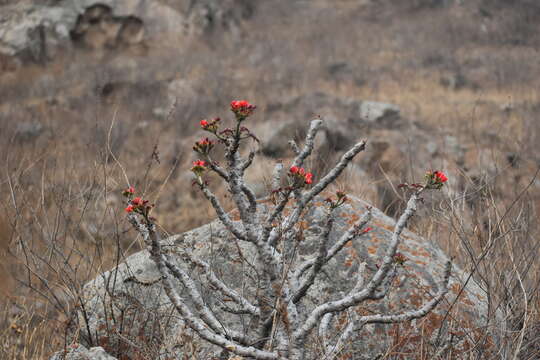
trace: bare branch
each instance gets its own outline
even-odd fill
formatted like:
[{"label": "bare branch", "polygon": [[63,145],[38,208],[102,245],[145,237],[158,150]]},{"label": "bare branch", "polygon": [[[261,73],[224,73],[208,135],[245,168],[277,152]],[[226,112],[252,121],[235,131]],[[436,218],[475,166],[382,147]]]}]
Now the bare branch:
[{"label": "bare branch", "polygon": [[374,315],[363,316],[358,319],[361,324],[378,323],[395,323],[402,322],[423,317],[435,308],[444,297],[448,291],[448,286],[452,265],[451,260],[446,263],[444,275],[439,290],[433,299],[423,305],[420,309],[404,312],[397,314],[390,314],[384,315],[380,314]]},{"label": "bare branch", "polygon": [[325,263],[328,255],[327,244],[329,240],[329,236],[333,226],[334,220],[333,214],[329,214],[325,226],[323,233],[319,241],[320,241],[318,250],[318,254],[315,260],[310,272],[305,280],[299,288],[294,294],[291,300],[295,304],[303,298],[311,286],[313,285],[315,278]]},{"label": "bare branch", "polygon": [[288,144],[289,144],[295,155],[299,155],[300,154],[300,150],[298,146],[294,140],[289,140]]},{"label": "bare branch", "polygon": [[[273,210],[268,216],[265,222],[263,230],[260,237],[262,241],[267,242],[272,231],[277,231],[276,227],[273,224],[277,217],[282,213],[286,206],[289,200],[292,190],[290,189],[286,189],[279,203],[275,206]],[[278,237],[276,235],[273,240],[270,244],[270,246],[275,246],[276,241]]]},{"label": "bare branch", "polygon": [[202,184],[201,189],[206,198],[210,201],[219,219],[226,228],[238,239],[247,241],[246,235],[234,224],[230,218],[221,205],[219,201],[216,196],[212,193],[206,185]]},{"label": "bare branch", "polygon": [[[291,229],[298,221],[306,206],[313,198],[319,194],[331,183],[336,180],[348,164],[353,160],[356,155],[365,149],[366,141],[364,140],[354,146],[342,156],[340,160],[332,170],[324,177],[309,191],[299,200],[292,214],[288,217],[284,223],[283,230],[284,233],[288,233]],[[268,242],[273,243],[278,235],[277,231],[273,231],[271,232]]]},{"label": "bare branch", "polygon": [[256,150],[252,149],[251,149],[247,159],[243,161],[241,168],[243,173],[247,168],[249,168],[250,167],[253,161],[256,154]]},{"label": "bare branch", "polygon": [[187,290],[192,301],[198,313],[198,316],[215,332],[242,343],[244,344],[249,342],[244,335],[238,332],[225,328],[219,320],[218,320],[210,309],[203,300],[201,295],[195,283],[184,270],[177,266],[169,259],[166,256],[162,255],[165,263],[171,274],[182,283]]},{"label": "bare branch", "polygon": [[218,174],[221,178],[227,182],[229,181],[229,176],[226,171],[226,170],[221,167],[208,156],[208,165],[210,169]]},{"label": "bare branch", "polygon": [[209,283],[222,293],[225,296],[231,299],[241,307],[236,311],[248,313],[256,316],[260,316],[260,312],[259,308],[253,305],[246,299],[236,291],[230,288],[217,277],[211,268],[209,264],[204,261],[200,259],[195,258],[192,254],[186,251],[185,254],[188,261],[204,270],[203,274],[207,278]]},{"label": "bare branch", "polygon": [[[304,161],[307,157],[311,155],[314,147],[314,142],[315,138],[323,123],[322,119],[316,119],[311,121],[309,129],[307,133],[304,146],[302,150],[297,155],[293,163],[294,166],[302,167]],[[294,145],[293,146],[290,141],[291,147],[292,145],[295,152],[299,150],[294,142],[292,142]]]},{"label": "bare branch", "polygon": [[403,214],[401,216],[395,226],[391,243],[384,258],[383,263],[370,281],[363,290],[345,297],[339,300],[328,302],[315,308],[307,318],[303,326],[295,331],[295,339],[300,342],[304,340],[324,315],[331,312],[343,311],[352,306],[358,305],[363,301],[373,296],[377,287],[380,286],[389,271],[394,260],[393,259],[400,241],[400,235],[410,218],[416,212],[418,197],[422,190],[419,190],[412,195]]},{"label": "bare branch", "polygon": [[280,188],[282,174],[283,172],[283,162],[280,160],[275,163],[274,170],[273,170],[271,186],[272,186],[272,191],[276,190]]},{"label": "bare branch", "polygon": [[155,262],[162,277],[163,287],[168,297],[188,326],[202,338],[207,341],[213,344],[221,347],[241,356],[249,356],[258,359],[267,360],[282,359],[278,354],[258,349],[251,346],[244,346],[210,330],[194,315],[184,301],[176,292],[172,284],[168,270],[163,258],[159,240],[156,232],[149,228],[149,232],[152,246],[151,251],[152,258]]},{"label": "bare branch", "polygon": [[[371,209],[367,209],[369,210],[352,226],[348,229],[332,247],[328,250],[326,258],[324,263],[326,263],[332,259],[337,253],[339,253],[348,242],[353,240],[357,237],[363,234],[363,231],[366,225],[368,224],[372,217]],[[305,271],[312,267],[316,260],[315,258],[304,261],[298,268],[295,276],[298,280],[303,275]]]},{"label": "bare branch", "polygon": [[[256,198],[252,190],[246,185],[242,183],[241,188],[242,192],[246,195],[250,205],[249,210],[250,213],[256,213]],[[211,170],[218,174],[221,178],[227,182],[229,182],[229,176],[226,170],[225,170],[216,163],[210,159],[208,155],[208,165]],[[253,157],[255,153],[253,151]],[[250,153],[250,157],[251,155],[252,153]],[[244,166],[246,165],[244,162]]]}]

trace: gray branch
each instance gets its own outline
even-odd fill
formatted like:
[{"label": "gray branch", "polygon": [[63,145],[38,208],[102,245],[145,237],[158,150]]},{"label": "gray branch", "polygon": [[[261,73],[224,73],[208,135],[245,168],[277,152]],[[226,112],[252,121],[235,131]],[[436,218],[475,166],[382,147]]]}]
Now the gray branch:
[{"label": "gray branch", "polygon": [[[299,220],[306,206],[313,198],[319,194],[330,184],[336,180],[349,163],[353,160],[356,155],[365,149],[366,141],[364,140],[354,146],[342,156],[340,160],[333,169],[299,200],[291,215],[288,216],[283,225],[283,232],[288,233]],[[269,238],[268,242],[273,243],[278,235],[277,231],[272,231]]]},{"label": "gray branch", "polygon": [[247,238],[243,231],[238,228],[233,222],[223,208],[220,203],[216,196],[210,191],[206,185],[202,184],[201,189],[205,196],[210,202],[217,214],[218,218],[226,228],[229,231],[234,235],[237,239],[247,241]]},{"label": "gray branch", "polygon": [[278,354],[258,349],[252,346],[244,346],[217,333],[208,328],[198,317],[194,315],[181,297],[177,293],[172,284],[169,271],[163,258],[159,239],[157,233],[151,228],[149,228],[149,236],[152,245],[151,252],[152,259],[154,260],[162,277],[163,287],[168,297],[188,326],[203,339],[213,344],[228,350],[238,355],[252,357],[256,359],[267,360],[282,359]]},{"label": "gray branch", "polygon": [[327,245],[329,241],[329,236],[333,226],[334,220],[333,214],[331,212],[328,216],[322,236],[320,237],[320,241],[318,250],[318,254],[314,261],[313,265],[310,271],[305,280],[299,288],[295,293],[292,298],[292,302],[296,304],[298,302],[304,297],[309,289],[313,284],[317,275],[320,271],[323,266],[327,261],[328,254]]},{"label": "gray branch", "polygon": [[[310,156],[314,148],[315,138],[323,123],[321,119],[316,119],[311,121],[310,126],[305,139],[305,143],[303,148],[297,155],[293,163],[294,166],[302,167],[305,160],[308,156]],[[292,142],[291,146],[293,146],[293,149],[296,153],[298,150],[298,146],[297,148],[296,143]]]},{"label": "gray branch", "polygon": [[351,307],[359,304],[365,300],[374,296],[377,287],[380,286],[390,270],[400,241],[400,235],[404,229],[408,221],[413,215],[417,208],[418,195],[424,190],[420,190],[412,195],[403,214],[401,216],[395,226],[391,243],[384,258],[383,263],[370,281],[361,291],[351,294],[341,299],[325,303],[316,307],[307,318],[302,327],[295,331],[294,336],[297,343],[303,342],[305,338],[313,329],[324,315],[328,313],[343,311]]},{"label": "gray branch", "polygon": [[229,298],[235,302],[240,307],[237,311],[251,314],[255,316],[259,316],[260,312],[259,308],[253,305],[245,298],[237,292],[229,287],[219,279],[211,268],[209,264],[202,260],[197,258],[188,252],[185,253],[185,254],[188,261],[195,265],[203,270],[203,275],[207,278],[208,282],[218,290],[223,295]]}]

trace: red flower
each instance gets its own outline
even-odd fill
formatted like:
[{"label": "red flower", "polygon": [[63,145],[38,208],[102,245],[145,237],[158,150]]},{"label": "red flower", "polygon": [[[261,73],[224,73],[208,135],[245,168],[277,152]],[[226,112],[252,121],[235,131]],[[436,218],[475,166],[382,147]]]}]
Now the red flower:
[{"label": "red flower", "polygon": [[248,101],[244,100],[235,100],[230,103],[232,113],[235,113],[237,120],[241,121],[245,119],[247,117],[252,114],[256,107],[256,106],[249,103]]},{"label": "red flower", "polygon": [[130,202],[135,206],[137,206],[142,204],[142,199],[139,197],[137,197],[135,198]]},{"label": "red flower", "polygon": [[249,106],[251,104],[245,100],[236,100],[231,102],[231,108],[233,111],[237,111],[243,108],[245,108]]},{"label": "red flower", "polygon": [[131,213],[134,209],[133,205],[130,205],[126,207],[125,210],[127,213]]},{"label": "red flower", "polygon": [[289,171],[290,171],[290,176],[292,176],[294,180],[294,181],[297,185],[302,186],[305,184],[311,184],[313,181],[313,174],[309,172],[307,174],[305,169],[297,166],[292,166]]},{"label": "red flower", "polygon": [[208,138],[204,138],[195,143],[194,147],[193,145],[193,150],[201,154],[208,154],[213,147],[214,145],[213,141],[209,140]]},{"label": "red flower", "polygon": [[197,176],[201,176],[202,174],[206,169],[206,162],[202,160],[197,160],[193,162],[193,166],[191,169],[191,171],[195,173]]},{"label": "red flower", "polygon": [[204,119],[200,121],[200,124],[203,130],[215,133],[217,132],[219,126],[220,118],[215,118],[210,121]]},{"label": "red flower", "polygon": [[[426,174],[426,179],[427,181],[426,188],[431,189],[441,189],[443,185],[448,179],[446,175],[441,171],[435,170],[437,171],[428,171]],[[410,186],[414,186],[416,184],[414,184]]]},{"label": "red flower", "polygon": [[446,175],[443,172],[439,171],[435,171],[433,174],[435,178],[438,182],[443,183],[447,181],[448,179]]}]

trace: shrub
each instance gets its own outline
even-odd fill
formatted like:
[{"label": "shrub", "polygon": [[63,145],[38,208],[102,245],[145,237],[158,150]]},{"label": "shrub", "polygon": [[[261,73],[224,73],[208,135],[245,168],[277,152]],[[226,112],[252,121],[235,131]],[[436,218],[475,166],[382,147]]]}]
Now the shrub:
[{"label": "shrub", "polygon": [[[231,301],[223,310],[233,315],[248,316],[251,329],[247,334],[223,323],[204,299],[195,279],[183,267],[178,266],[163,249],[160,234],[156,228],[156,220],[151,215],[154,205],[136,195],[132,186],[123,193],[127,199],[126,213],[129,220],[151,248],[151,257],[160,272],[164,289],[170,301],[189,328],[205,341],[238,355],[258,359],[304,359],[308,352],[306,344],[317,328],[324,344],[322,358],[332,358],[353,333],[366,324],[379,323],[396,323],[424,317],[437,306],[447,292],[451,266],[448,262],[438,291],[430,301],[415,309],[397,313],[381,313],[359,316],[352,308],[367,301],[379,301],[387,296],[400,265],[406,261],[406,257],[397,252],[401,234],[410,218],[415,214],[423,192],[440,189],[448,179],[442,171],[428,171],[423,184],[401,184],[412,191],[405,210],[397,221],[385,256],[372,276],[366,282],[360,270],[352,290],[338,299],[310,307],[303,303],[306,294],[323,272],[326,264],[350,242],[360,238],[370,231],[371,209],[360,218],[333,244],[328,242],[339,208],[348,201],[346,193],[338,192],[324,201],[327,213],[326,222],[312,257],[302,262],[295,250],[301,238],[302,222],[305,211],[342,172],[366,146],[366,141],[360,141],[347,151],[330,171],[319,179],[304,168],[306,159],[312,154],[317,133],[323,123],[321,119],[312,120],[302,148],[291,141],[296,156],[291,165],[286,168],[281,161],[274,166],[268,206],[261,205],[244,179],[244,174],[255,159],[256,152],[252,149],[246,157],[241,156],[242,145],[248,141],[259,141],[244,124],[256,108],[246,101],[232,101],[231,107],[235,120],[232,128],[222,128],[222,119],[202,120],[199,125],[214,139],[206,137],[197,142],[193,148],[202,158],[194,162],[191,170],[195,177],[193,183],[212,205],[220,221],[237,241],[249,243],[255,248],[256,256],[252,264],[258,277],[251,285],[256,289],[252,294],[246,294],[221,280],[210,264],[194,256],[189,249],[182,249],[182,259],[204,270],[206,285]],[[208,172],[214,172],[226,183],[239,216],[237,222],[225,211],[216,195],[210,189],[207,179]],[[352,318],[335,338],[329,335],[335,333],[338,315],[348,313]],[[224,149],[226,163],[223,167],[211,157],[218,148]],[[180,297],[174,282],[179,282],[187,291],[187,297]]]}]

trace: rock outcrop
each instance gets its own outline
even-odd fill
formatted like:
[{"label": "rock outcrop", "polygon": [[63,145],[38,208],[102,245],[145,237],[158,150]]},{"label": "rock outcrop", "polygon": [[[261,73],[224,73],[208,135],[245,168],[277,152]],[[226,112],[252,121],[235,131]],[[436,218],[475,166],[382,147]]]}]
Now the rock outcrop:
[{"label": "rock outcrop", "polygon": [[179,35],[200,34],[216,29],[236,30],[243,19],[250,17],[254,10],[253,2],[240,0],[220,1],[207,0],[203,1],[180,1],[174,8],[161,1],[129,0],[77,0],[73,1],[58,1],[54,5],[36,4],[28,1],[0,7],[0,54],[25,57],[40,63],[54,56],[58,49],[74,45],[92,49],[111,48],[136,45],[164,34],[175,34]]},{"label": "rock outcrop", "polygon": [[[143,350],[160,358],[181,358],[189,354],[207,358],[220,354],[221,350],[203,343],[188,329],[173,309],[160,283],[161,276],[146,250],[130,256],[116,268],[99,276],[85,287],[86,302],[78,316],[81,342],[89,346],[102,345],[111,355],[136,354]],[[484,291],[458,267],[454,266],[449,286],[450,290],[445,299],[435,310],[424,318],[400,324],[366,326],[356,337],[348,349],[356,359],[373,358],[389,349],[394,352],[398,346],[401,355],[415,354],[420,346],[443,346],[451,340],[453,349],[470,350],[473,346],[487,353],[494,345],[494,339],[485,330],[489,309]],[[354,310],[363,314],[374,312],[392,313],[419,307],[436,293],[447,257],[437,245],[437,239],[425,239],[407,230],[403,234],[399,250],[407,259],[399,273],[388,296],[380,302],[363,304]],[[189,249],[198,257],[210,263],[222,280],[247,294],[253,293],[249,260],[254,253],[250,245],[234,241],[218,220],[204,226],[164,240],[163,248],[174,258],[178,266],[185,268],[196,281],[201,275],[182,260],[183,249]],[[366,277],[375,271],[389,241],[395,221],[378,210],[373,208],[372,232],[348,245],[327,266],[325,273],[310,290],[304,305],[308,308],[327,300],[336,298],[351,288],[361,262],[367,263]],[[305,219],[304,238],[299,246],[300,259],[304,260],[312,253],[326,216],[319,200],[308,210]],[[366,203],[357,199],[353,199],[343,207],[330,238],[334,242],[345,229],[366,211]],[[199,283],[206,302],[214,309],[224,323],[241,331],[247,331],[248,326],[241,316],[233,316],[220,310],[223,301],[215,292]],[[266,206],[263,200],[258,206]]]}]

